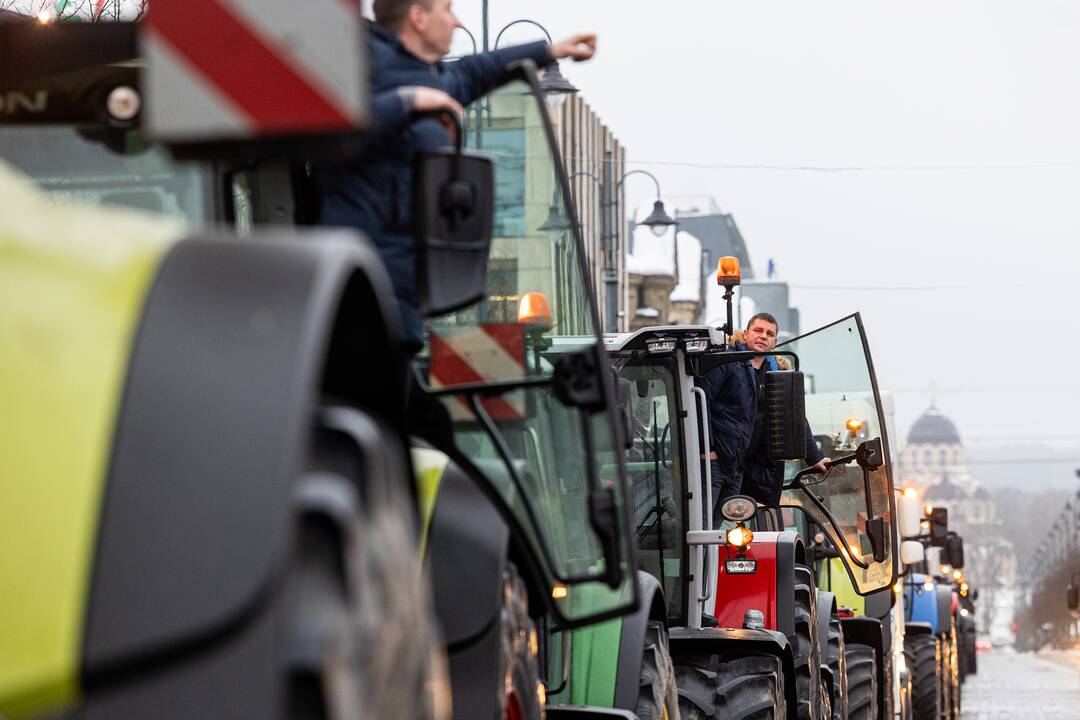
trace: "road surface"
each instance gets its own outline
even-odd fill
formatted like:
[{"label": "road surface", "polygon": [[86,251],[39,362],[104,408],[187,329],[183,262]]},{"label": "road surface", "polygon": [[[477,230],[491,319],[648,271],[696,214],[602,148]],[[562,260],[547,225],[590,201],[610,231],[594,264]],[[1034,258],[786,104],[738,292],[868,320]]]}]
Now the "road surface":
[{"label": "road surface", "polygon": [[1080,655],[1074,652],[1054,651],[1037,654],[997,651],[978,655],[978,674],[968,678],[963,690],[961,720],[1080,720]]}]

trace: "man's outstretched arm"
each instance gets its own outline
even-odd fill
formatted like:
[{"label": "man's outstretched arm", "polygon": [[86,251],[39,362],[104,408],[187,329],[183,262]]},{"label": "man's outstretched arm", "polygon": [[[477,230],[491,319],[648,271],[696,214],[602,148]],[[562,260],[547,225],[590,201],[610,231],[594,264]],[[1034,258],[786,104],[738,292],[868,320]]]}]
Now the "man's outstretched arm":
[{"label": "man's outstretched arm", "polygon": [[467,105],[510,80],[510,66],[519,60],[532,59],[541,69],[556,60],[571,58],[578,62],[588,60],[595,54],[596,36],[592,34],[579,34],[550,45],[542,41],[504,48],[486,53],[480,53],[464,57],[450,65],[448,70],[451,80],[449,91],[462,105]]}]

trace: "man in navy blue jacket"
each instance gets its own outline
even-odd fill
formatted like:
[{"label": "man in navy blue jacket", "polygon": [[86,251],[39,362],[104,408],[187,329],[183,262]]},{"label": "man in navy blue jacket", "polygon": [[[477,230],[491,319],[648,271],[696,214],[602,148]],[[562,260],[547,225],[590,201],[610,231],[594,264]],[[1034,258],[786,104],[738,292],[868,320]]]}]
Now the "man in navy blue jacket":
[{"label": "man in navy blue jacket", "polygon": [[[741,494],[748,495],[764,505],[777,508],[780,503],[783,480],[783,463],[769,460],[765,429],[764,389],[766,372],[779,369],[775,357],[760,356],[753,359],[750,364],[754,369],[754,391],[756,410],[743,464]],[[769,313],[758,313],[751,318],[744,333],[744,345],[741,349],[767,353],[777,345],[778,322]],[[829,459],[822,455],[807,423],[804,461],[822,473],[826,472]]]},{"label": "man in navy blue jacket", "polygon": [[[783,475],[783,464],[769,461],[765,435],[764,386],[766,372],[779,369],[774,358],[763,356],[750,360],[718,366],[696,381],[705,391],[709,413],[710,443],[710,469],[714,511],[725,498],[738,494],[749,495],[763,504],[774,507],[779,504]],[[770,352],[777,344],[778,322],[769,313],[759,313],[750,318],[741,341],[734,344],[735,351]],[[824,473],[828,458],[823,458],[808,427],[805,461]],[[714,526],[720,519],[714,517]]]},{"label": "man in navy blue jacket", "polygon": [[595,52],[595,35],[578,35],[554,44],[537,42],[465,57],[453,63],[440,62],[450,50],[453,31],[461,25],[451,9],[451,0],[374,0],[375,22],[369,25],[372,71],[371,91],[375,101],[374,128],[379,139],[360,154],[334,166],[319,169],[318,178],[322,195],[321,222],[325,225],[350,226],[361,230],[375,243],[389,272],[402,313],[404,346],[413,353],[424,344],[416,281],[416,256],[411,207],[412,161],[417,152],[449,146],[451,140],[445,127],[436,119],[412,117],[415,113],[448,110],[461,114],[462,108],[511,79],[508,67],[517,60],[531,59],[541,68],[562,57],[587,61]]}]

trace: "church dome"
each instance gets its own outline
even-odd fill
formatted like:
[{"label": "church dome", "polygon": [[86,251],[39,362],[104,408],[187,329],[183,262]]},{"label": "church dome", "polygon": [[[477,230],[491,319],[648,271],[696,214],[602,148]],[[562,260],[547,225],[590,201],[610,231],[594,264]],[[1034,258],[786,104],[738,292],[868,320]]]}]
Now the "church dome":
[{"label": "church dome", "polygon": [[960,437],[955,425],[932,405],[928,410],[923,413],[915,422],[910,429],[907,440],[907,444],[961,444]]}]

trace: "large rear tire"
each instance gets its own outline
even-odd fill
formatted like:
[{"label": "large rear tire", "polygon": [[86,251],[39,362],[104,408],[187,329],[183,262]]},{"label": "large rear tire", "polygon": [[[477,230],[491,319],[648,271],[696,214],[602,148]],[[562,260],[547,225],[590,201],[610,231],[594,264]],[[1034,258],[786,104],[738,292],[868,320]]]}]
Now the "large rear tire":
[{"label": "large rear tire", "polygon": [[750,654],[721,661],[717,655],[680,658],[675,670],[678,687],[678,712],[682,720],[787,720],[787,710],[783,666],[779,657],[762,654]]},{"label": "large rear tire", "polygon": [[[415,522],[407,487],[408,478],[369,472],[373,466],[348,436],[323,424],[316,428],[309,451],[307,470],[297,486],[293,558],[285,581],[288,600],[285,630],[285,698],[287,717],[306,720],[353,716],[441,718],[449,708],[449,689],[445,661],[438,645],[415,540]],[[371,420],[353,409],[335,409],[336,417],[373,427]]]},{"label": "large rear tire", "polygon": [[820,668],[821,662],[817,628],[816,590],[811,569],[802,565],[795,565],[794,601],[795,638],[793,646],[797,697],[798,701],[797,716],[799,720],[828,720],[831,716],[828,698],[823,692]]},{"label": "large rear tire", "polygon": [[846,646],[839,617],[834,616],[830,620],[828,630],[828,637],[825,646],[826,650],[822,662],[831,669],[833,676],[833,691],[832,720],[848,720],[849,716],[848,704],[849,688],[849,682],[847,673]]},{"label": "large rear tire", "polygon": [[639,697],[636,712],[639,720],[679,720],[679,702],[674,668],[669,650],[667,631],[662,622],[652,620],[647,627],[643,650]]},{"label": "large rear tire", "polygon": [[878,716],[877,657],[874,647],[859,643],[847,643],[846,649],[847,688],[848,692],[847,708],[849,720],[876,720]]},{"label": "large rear tire", "polygon": [[905,654],[908,668],[911,675],[913,720],[940,720],[941,707],[941,681],[942,669],[940,645],[938,638],[930,635],[905,636]]}]

